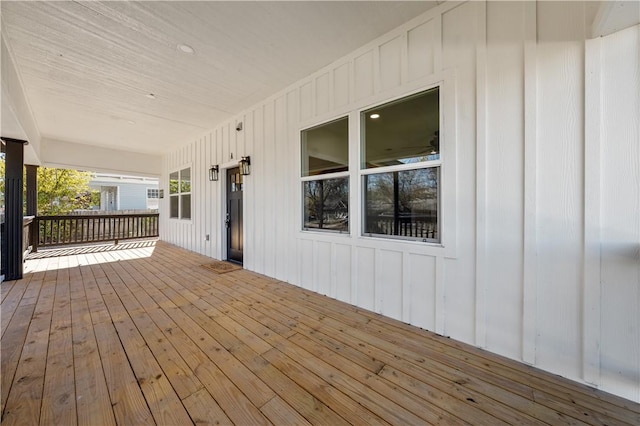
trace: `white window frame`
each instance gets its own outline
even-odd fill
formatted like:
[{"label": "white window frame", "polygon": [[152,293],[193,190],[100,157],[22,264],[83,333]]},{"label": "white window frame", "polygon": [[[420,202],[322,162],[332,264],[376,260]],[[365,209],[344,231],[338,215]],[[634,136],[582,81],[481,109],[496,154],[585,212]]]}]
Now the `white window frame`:
[{"label": "white window frame", "polygon": [[[351,195],[352,183],[350,178],[351,174],[351,140],[350,136],[351,134],[352,118],[351,114],[341,114],[331,119],[323,121],[314,125],[306,126],[299,131],[299,139],[300,155],[298,156],[300,167],[299,174],[300,178],[301,208],[300,216],[301,220],[301,226],[300,228],[302,232],[319,233],[328,233],[340,235],[345,235],[349,236],[352,231],[351,215],[352,209],[351,203],[352,199]],[[316,175],[302,176],[302,132],[331,123],[346,118],[348,131],[347,138],[348,159],[347,160],[347,170],[342,172],[329,173]],[[304,182],[326,180],[346,177],[348,188],[348,197],[349,202],[348,209],[348,223],[346,231],[339,231],[322,228],[306,228],[304,225],[305,221],[304,214],[304,205],[305,201]]]},{"label": "white window frame", "polygon": [[[186,165],[170,171],[168,180],[169,186],[168,190],[169,196],[168,195],[169,209],[169,217],[171,220],[190,221],[192,220],[193,204],[193,188],[194,184],[193,175],[193,169],[191,165]],[[182,192],[182,171],[189,169],[190,181],[190,191]],[[187,218],[183,218],[183,195],[189,195],[190,202],[189,209],[190,216]],[[171,179],[171,175],[178,172],[178,191],[172,194],[170,185]],[[171,201],[172,197],[177,197],[178,201],[178,216],[172,216],[171,207]]]},{"label": "white window frame", "polygon": [[[443,99],[443,92],[441,84],[436,84],[417,91],[394,98],[370,105],[358,111],[358,122],[360,138],[358,142],[359,146],[359,155],[358,180],[360,188],[360,235],[365,238],[377,238],[393,240],[420,242],[433,245],[441,245],[442,241],[442,193],[443,167],[445,159],[445,155],[443,152],[443,145],[441,137],[439,143],[439,158],[435,160],[430,160],[413,163],[379,167],[367,168],[363,165],[364,160],[363,155],[365,143],[365,138],[362,131],[364,127],[363,118],[364,113],[381,106],[391,103],[401,101],[405,99],[437,88],[439,100],[439,134],[442,134],[443,122],[443,115],[442,111]],[[404,171],[411,171],[429,168],[439,168],[438,187],[437,231],[439,237],[437,240],[406,236],[378,234],[369,233],[365,231],[365,218],[367,214],[366,197],[365,176],[372,175]]]},{"label": "white window frame", "polygon": [[[159,188],[146,188],[147,192],[147,199],[159,199]],[[155,191],[156,196],[154,197],[149,197],[150,191]]]},{"label": "white window frame", "polygon": [[[457,148],[458,130],[456,124],[456,69],[446,69],[415,80],[396,89],[388,90],[354,102],[327,114],[302,121],[292,137],[299,140],[301,131],[315,126],[319,123],[327,122],[349,115],[349,173],[350,177],[349,220],[350,238],[353,246],[381,250],[409,251],[442,259],[447,258],[453,259],[457,257],[457,209],[458,201],[457,178]],[[442,162],[440,173],[440,192],[441,196],[439,214],[440,242],[436,243],[362,235],[365,200],[363,190],[363,172],[361,168],[361,136],[360,121],[361,113],[373,107],[391,102],[428,90],[440,86],[440,151]],[[302,231],[304,223],[298,223],[299,237],[307,240],[313,232],[313,239],[328,242],[335,242],[349,237],[345,234],[307,231]],[[301,176],[301,144],[298,142],[296,156],[298,167],[298,176]],[[297,189],[297,207],[303,209],[302,191]],[[304,214],[301,209],[297,216],[301,222]]]}]

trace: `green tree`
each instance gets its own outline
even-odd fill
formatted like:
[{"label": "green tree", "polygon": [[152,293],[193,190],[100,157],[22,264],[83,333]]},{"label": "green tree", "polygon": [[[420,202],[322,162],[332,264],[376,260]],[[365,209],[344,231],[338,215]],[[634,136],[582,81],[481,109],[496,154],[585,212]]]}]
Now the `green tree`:
[{"label": "green tree", "polygon": [[[39,167],[37,176],[38,184],[38,215],[55,215],[66,214],[78,209],[88,209],[100,203],[100,192],[90,189],[89,184],[92,174],[88,172],[73,170]],[[4,153],[0,157],[0,206],[4,206],[5,178],[5,162]],[[23,188],[26,192],[26,177]]]},{"label": "green tree", "polygon": [[91,173],[74,170],[40,167],[38,170],[38,215],[55,215],[66,214],[78,209],[89,209],[92,204],[92,192],[89,187],[89,183],[91,179]]}]

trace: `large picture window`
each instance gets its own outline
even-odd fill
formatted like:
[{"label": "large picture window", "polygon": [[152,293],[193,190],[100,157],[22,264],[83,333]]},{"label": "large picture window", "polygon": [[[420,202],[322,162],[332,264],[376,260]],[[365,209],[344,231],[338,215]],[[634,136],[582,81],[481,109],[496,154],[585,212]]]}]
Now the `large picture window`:
[{"label": "large picture window", "polygon": [[191,168],[185,168],[171,173],[169,179],[170,218],[191,219]]},{"label": "large picture window", "polygon": [[349,232],[349,205],[348,152],[349,148],[348,137],[348,117],[301,131],[303,211],[303,230],[323,230],[341,232]]},{"label": "large picture window", "polygon": [[364,204],[363,235],[380,236],[434,242],[440,242],[440,179],[442,162],[439,137],[440,123],[439,88],[435,88],[405,98],[369,109],[361,113],[361,129],[362,141],[361,172],[365,199]]}]

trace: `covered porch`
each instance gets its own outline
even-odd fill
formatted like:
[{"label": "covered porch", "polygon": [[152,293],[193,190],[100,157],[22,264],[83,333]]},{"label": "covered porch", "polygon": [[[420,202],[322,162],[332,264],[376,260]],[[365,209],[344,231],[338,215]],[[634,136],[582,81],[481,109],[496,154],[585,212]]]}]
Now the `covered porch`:
[{"label": "covered porch", "polygon": [[107,249],[97,246],[46,258],[42,252],[26,263],[24,278],[1,285],[2,424],[103,424],[235,424],[242,425],[269,424],[565,424],[640,424],[640,405],[493,354],[271,278],[242,269],[219,274],[201,266],[213,260],[161,241],[129,243]]}]

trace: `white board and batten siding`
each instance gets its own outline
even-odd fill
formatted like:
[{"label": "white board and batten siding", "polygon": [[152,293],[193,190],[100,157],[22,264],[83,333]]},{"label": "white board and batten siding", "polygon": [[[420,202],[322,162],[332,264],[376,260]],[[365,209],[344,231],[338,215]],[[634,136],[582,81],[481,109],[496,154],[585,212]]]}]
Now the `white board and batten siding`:
[{"label": "white board and batten siding", "polygon": [[[217,259],[224,258],[224,181],[208,182],[209,165],[233,166],[242,155],[251,155],[251,175],[246,177],[244,197],[245,268],[366,308],[640,402],[640,82],[640,28],[636,26],[599,39],[586,39],[596,12],[594,2],[472,2],[440,5],[165,156],[162,186],[168,194],[168,173],[190,165],[193,173],[192,220],[168,220],[168,196],[161,200],[161,238],[170,242]],[[443,217],[444,248],[359,236],[358,126],[350,127],[351,236],[301,231],[300,129],[350,114],[355,118],[360,110],[419,90],[443,79]],[[238,122],[243,122],[243,131],[234,130]]]}]

